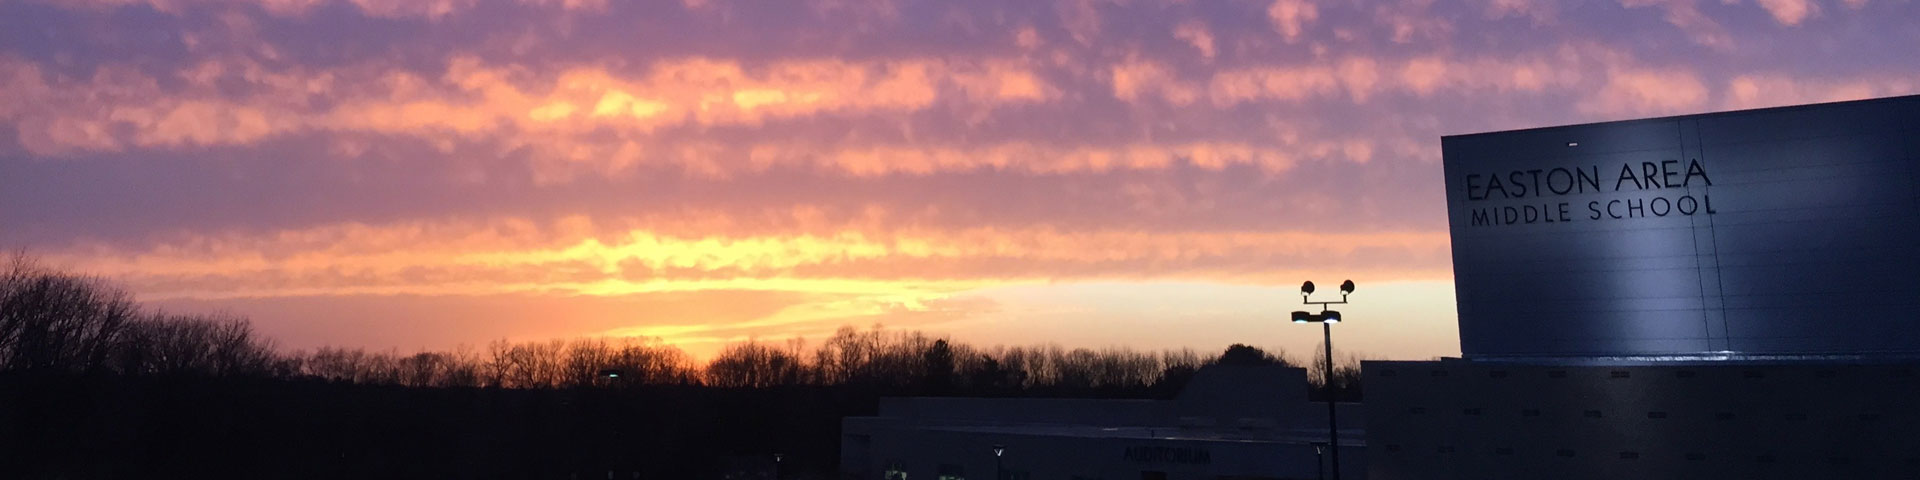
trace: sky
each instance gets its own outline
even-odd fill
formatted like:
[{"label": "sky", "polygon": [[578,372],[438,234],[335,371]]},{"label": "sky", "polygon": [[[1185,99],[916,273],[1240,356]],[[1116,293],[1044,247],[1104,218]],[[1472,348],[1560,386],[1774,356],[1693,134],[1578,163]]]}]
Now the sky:
[{"label": "sky", "polygon": [[1371,358],[1419,359],[1459,354],[1439,150],[1443,135],[1920,93],[1920,6],[1911,0],[965,0],[0,0],[0,248],[23,250],[54,266],[111,278],[158,310],[241,313],[286,350],[336,346],[411,350],[588,336],[653,336],[705,358],[730,341],[816,339],[842,326],[924,331],[978,344],[1217,349],[1243,342],[1309,355],[1321,332],[1287,323],[1301,281],[1358,283],[1335,347]]}]

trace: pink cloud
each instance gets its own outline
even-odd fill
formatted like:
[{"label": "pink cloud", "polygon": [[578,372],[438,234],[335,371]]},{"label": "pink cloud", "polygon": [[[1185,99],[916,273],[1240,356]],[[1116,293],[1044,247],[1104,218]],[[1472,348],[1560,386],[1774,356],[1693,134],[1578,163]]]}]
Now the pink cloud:
[{"label": "pink cloud", "polygon": [[1783,25],[1793,26],[1799,24],[1807,18],[1817,15],[1820,11],[1818,5],[1809,0],[1755,0],[1758,4]]},{"label": "pink cloud", "polygon": [[1267,14],[1275,30],[1283,36],[1290,43],[1298,40],[1303,34],[1308,26],[1318,19],[1319,13],[1315,4],[1306,0],[1274,0],[1267,9]]}]

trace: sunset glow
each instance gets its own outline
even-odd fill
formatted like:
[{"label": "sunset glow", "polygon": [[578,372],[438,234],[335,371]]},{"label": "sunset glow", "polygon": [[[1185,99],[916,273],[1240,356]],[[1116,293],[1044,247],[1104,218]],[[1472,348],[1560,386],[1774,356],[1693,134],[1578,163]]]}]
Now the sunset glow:
[{"label": "sunset glow", "polygon": [[1340,348],[1383,359],[1459,355],[1440,162],[1440,135],[1920,93],[1920,6],[1909,0],[1118,1],[690,0],[30,0],[0,3],[0,248],[23,250],[61,268],[110,277],[158,308],[243,314],[284,349],[353,346],[410,351],[510,339],[654,336],[704,358],[730,341],[817,339],[843,325],[919,330],[982,343],[1218,349],[1238,341],[1306,353],[1320,337],[1285,323],[1301,280],[1358,282]]}]

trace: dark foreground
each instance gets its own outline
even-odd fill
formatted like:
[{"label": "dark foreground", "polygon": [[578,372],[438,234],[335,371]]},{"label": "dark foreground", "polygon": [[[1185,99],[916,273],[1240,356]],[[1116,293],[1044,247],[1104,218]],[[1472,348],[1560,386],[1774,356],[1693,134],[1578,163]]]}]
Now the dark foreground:
[{"label": "dark foreground", "polygon": [[783,478],[829,478],[837,460],[839,417],[872,412],[878,394],[841,387],[797,387],[734,389],[688,386],[540,390],[399,387],[272,379],[116,377],[7,373],[0,378],[0,478],[501,478],[603,478],[610,469],[624,478],[717,478],[746,460],[783,453]]}]

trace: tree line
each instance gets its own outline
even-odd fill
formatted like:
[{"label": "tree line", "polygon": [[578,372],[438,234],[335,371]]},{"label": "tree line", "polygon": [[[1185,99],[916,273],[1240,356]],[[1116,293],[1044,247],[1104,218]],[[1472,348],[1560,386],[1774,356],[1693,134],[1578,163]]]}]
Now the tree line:
[{"label": "tree line", "polygon": [[[1154,351],[1037,346],[979,347],[917,332],[844,327],[821,341],[738,342],[702,363],[675,347],[650,339],[582,339],[529,342],[494,341],[483,346],[411,353],[345,348],[284,352],[240,315],[171,313],[143,308],[124,290],[104,279],[46,268],[22,254],[0,262],[0,452],[0,478],[122,478],[144,476],[191,478],[602,478],[611,470],[652,478],[713,478],[737,460],[784,452],[786,479],[833,478],[841,418],[875,414],[880,397],[901,395],[1056,396],[1112,398],[1172,398],[1199,367],[1210,363],[1295,365],[1281,353],[1236,344],[1217,356],[1186,349]],[[1358,397],[1357,368],[1349,360],[1335,376],[1341,399]]]},{"label": "tree line", "polygon": [[[1191,349],[1145,351],[1122,347],[1095,349],[1051,345],[979,347],[917,332],[845,326],[810,348],[800,338],[782,342],[745,341],[726,346],[710,360],[701,364],[680,349],[651,338],[592,338],[527,342],[494,341],[479,349],[467,347],[414,353],[326,347],[311,351],[280,352],[271,340],[256,333],[245,317],[229,314],[180,314],[142,309],[127,291],[103,279],[46,268],[24,254],[14,254],[0,273],[0,371],[52,371],[93,374],[225,376],[316,379],[357,384],[421,387],[485,387],[533,389],[651,385],[699,385],[723,388],[850,385],[888,391],[930,395],[1159,390],[1175,389],[1198,368],[1217,361],[1299,365],[1282,354],[1237,345],[1221,356],[1204,355]],[[1336,368],[1334,387],[1344,399],[1358,396],[1358,360],[1349,354]],[[1323,386],[1324,357],[1311,356],[1310,380]]]}]

